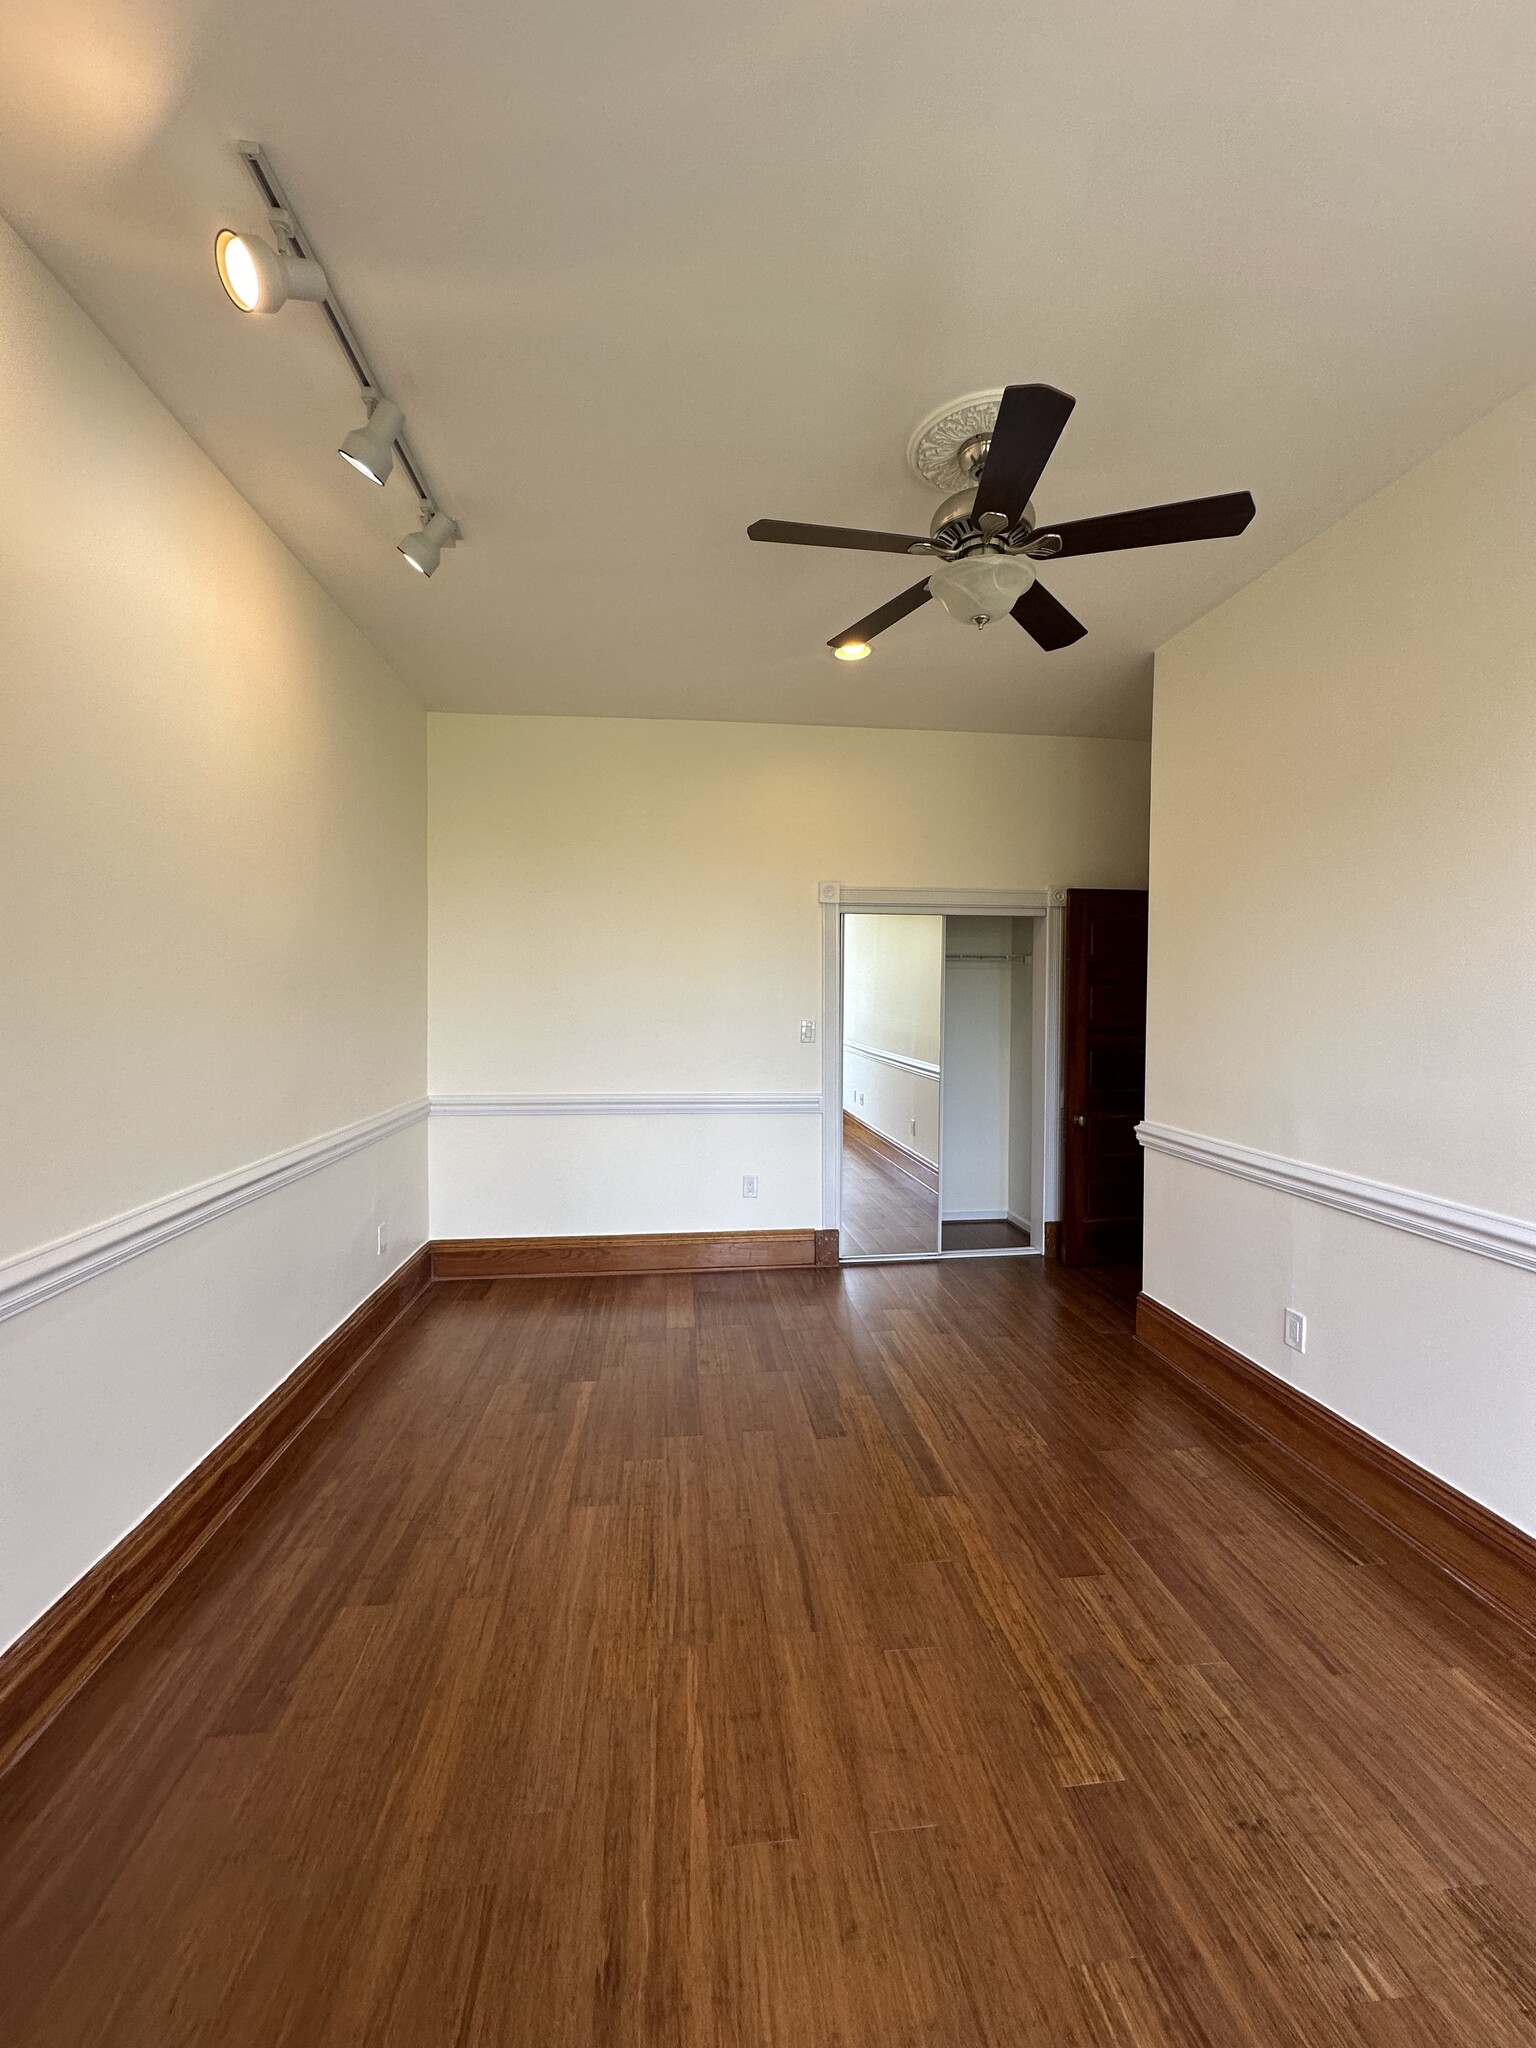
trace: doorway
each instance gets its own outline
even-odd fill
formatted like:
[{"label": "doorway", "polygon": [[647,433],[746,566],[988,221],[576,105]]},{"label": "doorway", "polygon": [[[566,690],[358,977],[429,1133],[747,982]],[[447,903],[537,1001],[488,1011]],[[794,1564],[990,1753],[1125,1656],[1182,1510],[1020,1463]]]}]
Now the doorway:
[{"label": "doorway", "polygon": [[1058,1034],[1055,1015],[1060,913],[1046,891],[948,897],[937,892],[847,891],[824,884],[823,1214],[839,1231],[839,1254],[845,1262],[914,1258],[1039,1256],[1056,1196]]},{"label": "doorway", "polygon": [[1144,1113],[1149,899],[1146,890],[1071,890],[1065,916],[1064,1093],[1064,1147],[1060,1248],[1063,1263],[1131,1265],[1141,1261],[1143,1227],[1143,1156],[1135,1133]]}]

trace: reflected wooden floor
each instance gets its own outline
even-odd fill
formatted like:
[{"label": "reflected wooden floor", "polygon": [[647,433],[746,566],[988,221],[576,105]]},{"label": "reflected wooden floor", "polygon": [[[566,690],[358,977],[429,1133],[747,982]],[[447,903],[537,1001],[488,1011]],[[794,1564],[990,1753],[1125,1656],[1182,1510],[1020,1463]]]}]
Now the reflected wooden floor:
[{"label": "reflected wooden floor", "polygon": [[938,1196],[882,1157],[858,1136],[862,1126],[845,1117],[843,1129],[841,1247],[844,1255],[854,1257],[907,1252],[932,1252],[938,1249]]},{"label": "reflected wooden floor", "polygon": [[0,2036],[9,2048],[503,2048],[1462,2048],[1527,2048],[1536,2034],[1536,1694],[1530,1645],[1498,1630],[1262,1441],[1199,1408],[1132,1341],[1125,1278],[1010,1260],[707,1277],[463,1284],[434,1289],[355,1390],[0,1786]]}]

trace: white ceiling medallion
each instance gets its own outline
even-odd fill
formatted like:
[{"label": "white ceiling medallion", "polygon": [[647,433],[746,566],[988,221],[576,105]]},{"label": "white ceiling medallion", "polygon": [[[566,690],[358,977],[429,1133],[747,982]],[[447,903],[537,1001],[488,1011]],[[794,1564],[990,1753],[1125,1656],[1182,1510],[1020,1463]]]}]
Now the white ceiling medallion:
[{"label": "white ceiling medallion", "polygon": [[961,452],[977,440],[991,436],[1003,394],[1000,388],[973,393],[960,399],[947,402],[929,414],[914,431],[908,443],[907,458],[910,468],[922,482],[941,492],[952,493],[972,486],[976,478],[961,464]]}]

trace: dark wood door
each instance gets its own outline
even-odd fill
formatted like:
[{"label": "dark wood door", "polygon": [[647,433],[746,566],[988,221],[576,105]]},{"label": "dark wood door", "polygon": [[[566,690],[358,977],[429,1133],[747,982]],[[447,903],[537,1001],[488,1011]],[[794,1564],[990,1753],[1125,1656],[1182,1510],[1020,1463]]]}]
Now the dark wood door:
[{"label": "dark wood door", "polygon": [[1068,893],[1065,926],[1064,1135],[1061,1258],[1067,1264],[1132,1263],[1141,1258],[1144,1168],[1134,1129],[1144,1113],[1148,896],[1145,891],[1073,890]]}]

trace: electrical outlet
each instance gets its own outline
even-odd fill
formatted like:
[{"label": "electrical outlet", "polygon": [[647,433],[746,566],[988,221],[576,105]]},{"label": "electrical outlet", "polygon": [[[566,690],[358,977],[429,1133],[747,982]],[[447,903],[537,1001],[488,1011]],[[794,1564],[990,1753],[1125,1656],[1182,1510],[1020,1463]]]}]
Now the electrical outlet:
[{"label": "electrical outlet", "polygon": [[757,1175],[744,1175],[742,1182],[742,1195],[744,1199],[757,1199],[759,1191],[759,1181]]},{"label": "electrical outlet", "polygon": [[377,1255],[382,1256],[386,1255],[388,1248],[388,1233],[387,1224],[379,1223],[377,1227]]},{"label": "electrical outlet", "polygon": [[804,1044],[814,1044],[816,1040],[816,1024],[814,1020],[802,1020],[800,1027],[800,1042]]},{"label": "electrical outlet", "polygon": [[1307,1321],[1305,1315],[1293,1309],[1286,1309],[1284,1317],[1284,1341],[1287,1347],[1299,1353],[1304,1353],[1306,1349]]}]

